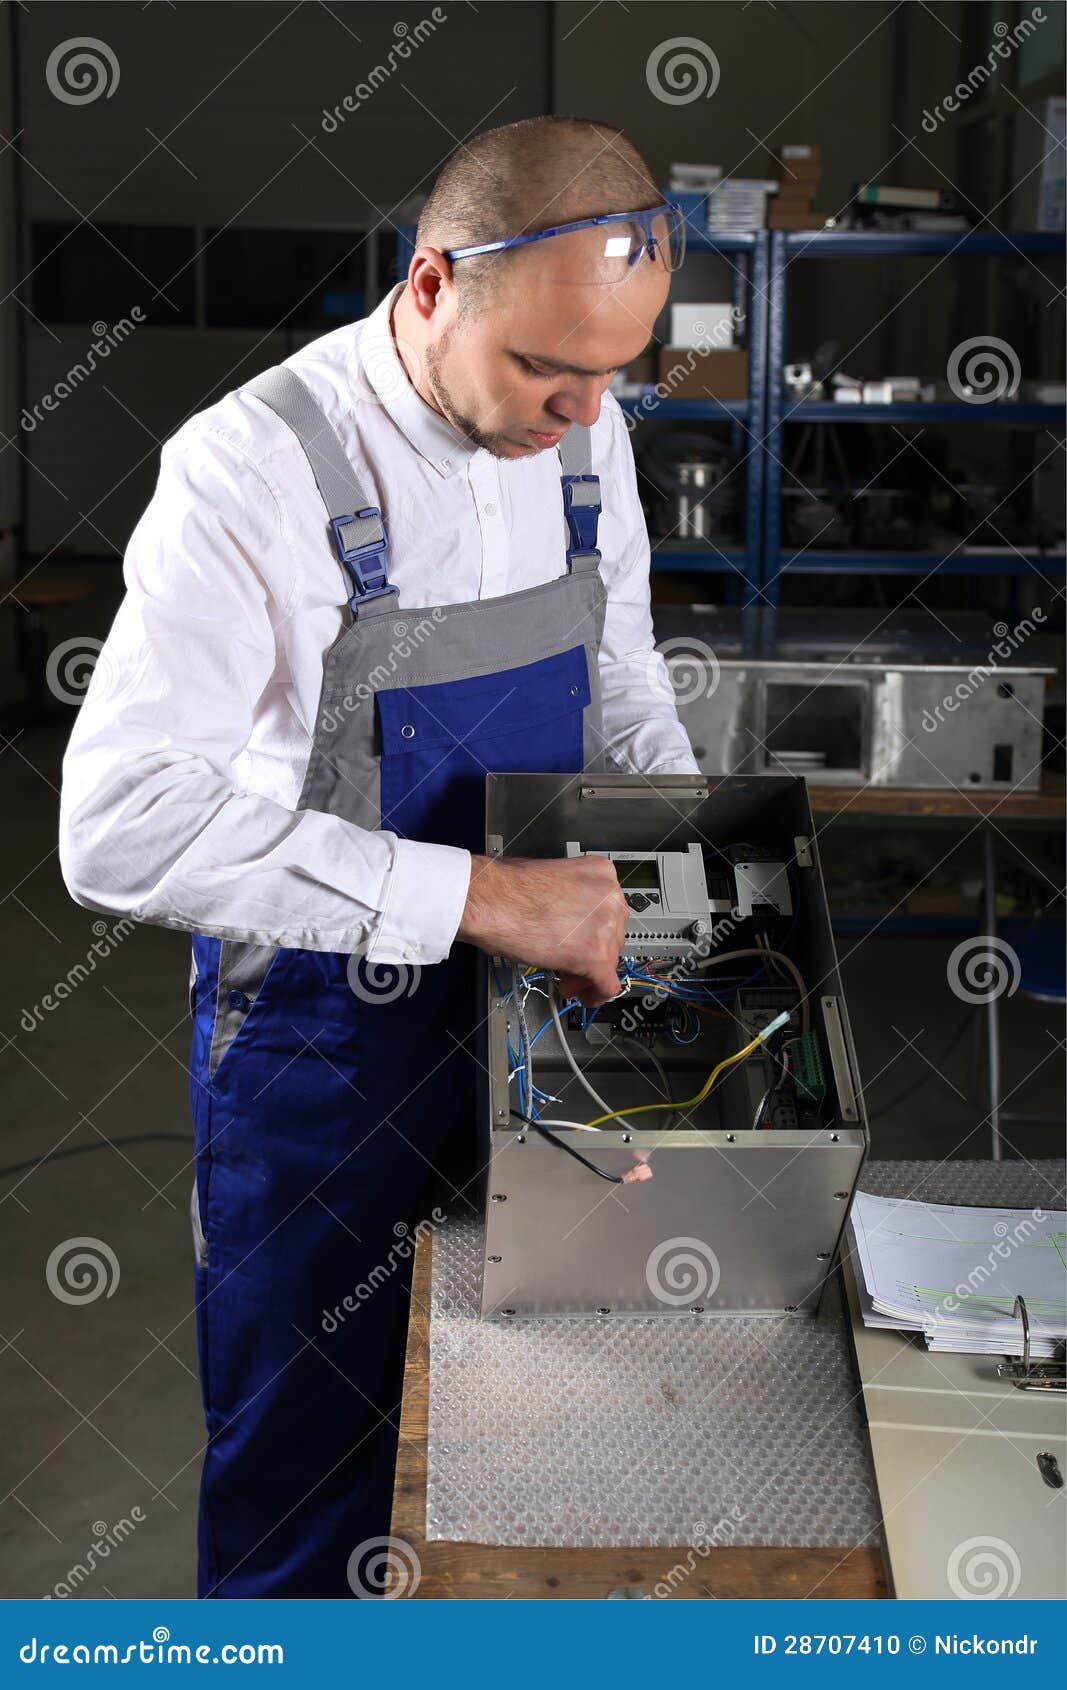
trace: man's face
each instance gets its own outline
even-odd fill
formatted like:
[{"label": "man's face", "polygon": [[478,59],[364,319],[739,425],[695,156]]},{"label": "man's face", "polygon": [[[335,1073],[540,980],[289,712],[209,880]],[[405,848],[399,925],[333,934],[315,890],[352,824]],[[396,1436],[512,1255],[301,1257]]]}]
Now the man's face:
[{"label": "man's face", "polygon": [[[455,287],[450,290],[440,326],[426,347],[426,381],[438,409],[474,444],[505,460],[525,458],[553,447],[572,424],[590,426],[597,419],[602,395],[614,373],[642,353],[669,292],[669,277],[662,264],[643,255],[623,282],[605,284],[585,279],[596,274],[596,244],[588,246],[585,232],[532,244],[502,264],[499,283],[485,297],[478,313],[465,320],[458,314]],[[604,236],[588,231],[595,244]]]}]

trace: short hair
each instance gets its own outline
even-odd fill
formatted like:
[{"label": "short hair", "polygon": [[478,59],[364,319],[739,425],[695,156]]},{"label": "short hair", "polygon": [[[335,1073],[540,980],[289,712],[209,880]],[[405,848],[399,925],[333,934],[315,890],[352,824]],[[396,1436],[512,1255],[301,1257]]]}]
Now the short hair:
[{"label": "short hair", "polygon": [[[595,120],[555,114],[533,117],[485,131],[457,149],[442,166],[418,220],[417,242],[445,250],[499,240],[587,217],[622,211],[651,209],[664,199],[651,167],[636,145],[616,126]],[[463,260],[456,273],[462,314],[477,309],[515,253],[508,251]]]}]

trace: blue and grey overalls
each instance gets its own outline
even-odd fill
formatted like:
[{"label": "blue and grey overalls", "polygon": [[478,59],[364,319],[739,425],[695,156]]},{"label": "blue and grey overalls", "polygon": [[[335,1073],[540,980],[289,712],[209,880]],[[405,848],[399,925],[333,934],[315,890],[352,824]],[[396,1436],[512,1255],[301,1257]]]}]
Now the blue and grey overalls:
[{"label": "blue and grey overalls", "polygon": [[[416,1226],[433,1177],[475,1140],[476,951],[457,943],[446,961],[413,972],[343,955],[193,934],[191,1094],[197,1155],[193,1208],[200,1373],[208,1436],[201,1487],[199,1594],[220,1597],[352,1597],[348,1560],[368,1540],[388,1534],[412,1255],[396,1247]],[[334,432],[299,378],[278,366],[247,385],[295,432],[309,460],[326,508],[321,534],[340,556],[349,615],[326,657],[319,710],[299,806],[419,840],[484,850],[484,776],[493,771],[574,772],[603,765],[598,657],[606,603],[596,543],[600,483],[591,473],[590,430],[572,425],[560,444],[564,513],[570,541],[565,572],[545,585],[482,601],[405,612],[388,580],[385,532]]]}]

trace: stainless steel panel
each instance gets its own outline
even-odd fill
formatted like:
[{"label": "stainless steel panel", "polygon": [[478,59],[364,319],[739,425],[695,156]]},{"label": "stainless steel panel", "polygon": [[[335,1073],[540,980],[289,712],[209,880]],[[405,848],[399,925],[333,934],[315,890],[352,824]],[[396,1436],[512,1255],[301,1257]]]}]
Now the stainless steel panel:
[{"label": "stainless steel panel", "polygon": [[[946,789],[975,787],[997,790],[1036,790],[1039,786],[1045,683],[1050,669],[912,664],[769,662],[700,658],[698,641],[694,655],[674,649],[667,659],[679,713],[701,767],[708,772],[801,773],[811,782]],[[787,688],[797,696],[782,701]]]},{"label": "stainless steel panel", "polygon": [[[607,1128],[599,1134],[556,1128],[559,1137],[607,1172],[622,1175],[649,1153],[654,1177],[622,1186],[607,1183],[512,1117],[506,1034],[508,1012],[487,972],[487,1214],[482,1313],[503,1318],[551,1314],[681,1317],[815,1312],[869,1141],[804,781],[784,776],[648,777],[635,802],[633,776],[605,776],[493,775],[486,782],[488,849],[493,853],[563,857],[567,841],[610,850],[685,849],[691,841],[723,848],[739,840],[772,844],[793,862],[793,953],[812,988],[809,1011],[825,1042],[824,1000],[834,1003],[835,1064],[829,1064],[825,1123],[816,1128],[751,1130],[752,1110],[739,1115],[735,1095],[719,1089],[676,1128],[660,1116],[648,1131]],[[535,1081],[561,1100],[549,1113],[580,1121],[589,1115],[551,1027],[536,1045]],[[692,1096],[724,1049],[722,1023],[711,1020],[698,1045],[682,1047],[668,1061]],[[647,1059],[596,1062],[595,1085],[613,1109],[634,1105],[635,1072]]]},{"label": "stainless steel panel", "polygon": [[813,1315],[863,1156],[863,1134],[799,1133],[739,1133],[731,1145],[721,1133],[636,1134],[628,1145],[619,1133],[609,1148],[581,1133],[562,1134],[605,1170],[619,1175],[634,1165],[633,1151],[654,1147],[654,1179],[629,1186],[608,1186],[540,1137],[510,1130],[493,1132],[482,1315],[611,1314],[694,1318],[694,1314]]}]

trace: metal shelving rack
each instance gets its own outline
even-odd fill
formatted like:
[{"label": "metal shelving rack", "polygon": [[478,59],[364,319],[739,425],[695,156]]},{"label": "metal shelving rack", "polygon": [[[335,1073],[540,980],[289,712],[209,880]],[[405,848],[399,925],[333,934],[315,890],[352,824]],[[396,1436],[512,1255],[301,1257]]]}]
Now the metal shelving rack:
[{"label": "metal shelving rack", "polygon": [[768,237],[766,231],[713,235],[688,226],[686,254],[715,254],[740,260],[733,267],[733,305],[744,314],[749,361],[748,396],[742,400],[660,399],[653,404],[646,398],[620,399],[621,408],[631,417],[674,420],[730,421],[732,447],[741,454],[744,477],[744,545],[735,548],[718,546],[714,542],[663,540],[652,545],[652,570],[657,573],[734,574],[741,589],[743,605],[751,608],[759,599],[762,570],[762,537],[766,454],[763,441],[767,363]]},{"label": "metal shelving rack", "polygon": [[1033,570],[1045,577],[1063,573],[1064,555],[1007,546],[1003,551],[965,551],[963,541],[949,552],[787,549],[782,540],[782,509],[784,429],[787,423],[965,423],[969,425],[1064,426],[1064,408],[1058,405],[1005,402],[965,403],[844,404],[816,401],[789,401],[780,378],[786,362],[788,267],[793,260],[899,256],[1030,257],[1063,255],[1064,239],[1059,233],[1000,234],[989,230],[959,234],[908,234],[824,231],[776,232],[770,237],[767,369],[764,438],[765,446],[762,593],[766,608],[761,639],[766,649],[772,647],[783,572],[893,574],[1024,575]]}]

